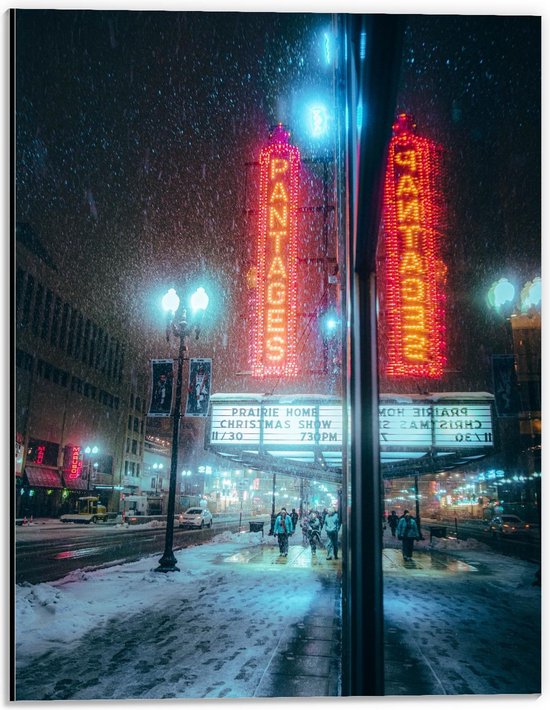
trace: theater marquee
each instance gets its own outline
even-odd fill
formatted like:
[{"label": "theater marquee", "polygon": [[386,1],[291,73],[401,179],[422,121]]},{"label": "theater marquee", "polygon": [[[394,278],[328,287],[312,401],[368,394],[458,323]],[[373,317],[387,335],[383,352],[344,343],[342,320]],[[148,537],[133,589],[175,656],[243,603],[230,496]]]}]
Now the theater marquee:
[{"label": "theater marquee", "polygon": [[[340,467],[343,436],[343,412],[341,402],[333,397],[317,395],[298,395],[281,397],[243,393],[239,394],[214,394],[211,399],[211,413],[207,434],[207,447],[219,453],[233,454],[242,451],[308,462],[322,461],[326,466]],[[486,393],[440,393],[427,396],[407,396],[384,394],[380,396],[379,411],[379,439],[382,463],[413,460],[429,454],[436,457],[456,453],[463,455],[485,455],[493,449],[493,395]]]}]

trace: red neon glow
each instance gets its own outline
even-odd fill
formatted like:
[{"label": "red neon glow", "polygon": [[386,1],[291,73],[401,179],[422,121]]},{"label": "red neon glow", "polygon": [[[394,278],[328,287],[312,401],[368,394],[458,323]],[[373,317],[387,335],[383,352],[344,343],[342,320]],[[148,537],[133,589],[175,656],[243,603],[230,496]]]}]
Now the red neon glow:
[{"label": "red neon glow", "polygon": [[416,126],[410,116],[401,113],[394,125],[385,179],[383,237],[384,260],[381,287],[388,351],[386,374],[390,377],[416,377],[441,378],[445,361],[445,309],[444,278],[446,270],[440,256],[441,243],[442,206],[438,183],[441,171],[441,150],[434,141],[416,135]]},{"label": "red neon glow", "polygon": [[43,462],[46,448],[45,445],[40,445],[37,447],[36,462],[38,464],[42,464]]},{"label": "red neon glow", "polygon": [[81,446],[71,446],[70,449],[69,478],[73,479],[77,478],[81,475],[82,467],[82,461],[80,457]]},{"label": "red neon glow", "polygon": [[280,123],[273,132],[269,144],[263,148],[260,154],[260,186],[258,240],[256,268],[255,330],[252,348],[252,373],[256,377],[277,376],[295,377],[298,373],[297,368],[297,237],[298,181],[300,162],[300,151],[289,143],[289,134]]}]

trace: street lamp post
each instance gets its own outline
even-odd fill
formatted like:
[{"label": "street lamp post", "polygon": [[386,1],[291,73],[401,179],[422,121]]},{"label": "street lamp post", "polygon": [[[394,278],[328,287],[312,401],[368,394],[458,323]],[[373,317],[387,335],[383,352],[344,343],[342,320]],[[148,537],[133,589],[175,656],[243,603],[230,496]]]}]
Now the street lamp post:
[{"label": "street lamp post", "polygon": [[[187,348],[187,339],[194,328],[197,340],[200,332],[200,323],[188,325],[186,311],[182,309],[180,317],[176,318],[180,300],[174,289],[170,289],[163,299],[163,308],[170,314],[166,334],[168,341],[172,332],[179,339],[178,362],[177,366],[176,391],[173,419],[172,444],[166,531],[164,552],[159,561],[159,565],[156,570],[160,572],[179,571],[173,551],[173,539],[178,456],[178,448],[181,412],[183,369],[183,363],[186,358]],[[196,312],[206,310],[208,303],[208,297],[203,288],[199,288],[193,295],[191,299],[192,310]]]},{"label": "street lamp post", "polygon": [[276,483],[276,473],[274,471],[272,481],[272,503],[271,510],[270,529],[269,534],[272,535],[273,533],[276,516],[275,513],[275,505]]},{"label": "street lamp post", "polygon": [[90,447],[89,445],[85,447],[83,452],[85,457],[87,460],[86,470],[87,478],[87,488],[90,492],[91,488],[92,460],[91,455],[95,455],[99,452],[99,448],[95,445]]}]

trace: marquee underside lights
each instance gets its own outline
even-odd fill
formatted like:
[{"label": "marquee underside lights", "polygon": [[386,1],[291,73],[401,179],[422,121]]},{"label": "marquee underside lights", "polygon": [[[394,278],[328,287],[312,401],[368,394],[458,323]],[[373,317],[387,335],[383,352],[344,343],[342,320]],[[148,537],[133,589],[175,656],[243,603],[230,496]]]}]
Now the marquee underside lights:
[{"label": "marquee underside lights", "polygon": [[442,210],[440,191],[438,185],[441,169],[440,149],[434,142],[416,135],[416,127],[411,117],[401,113],[393,127],[394,134],[390,144],[385,182],[384,204],[383,249],[385,256],[381,284],[388,353],[386,371],[387,377],[414,377],[441,378],[445,363],[445,296],[444,291],[445,269],[440,253]]},{"label": "marquee underside lights", "polygon": [[257,377],[280,376],[293,377],[297,376],[297,237],[298,181],[300,162],[300,151],[289,143],[289,133],[279,124],[273,132],[269,144],[260,152],[260,186],[256,276],[255,330],[252,351],[252,374]]}]

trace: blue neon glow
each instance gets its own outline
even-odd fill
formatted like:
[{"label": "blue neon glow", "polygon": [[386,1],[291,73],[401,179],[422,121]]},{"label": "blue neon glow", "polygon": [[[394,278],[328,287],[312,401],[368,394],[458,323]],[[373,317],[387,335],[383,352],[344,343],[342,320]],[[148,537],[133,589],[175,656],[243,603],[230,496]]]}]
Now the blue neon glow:
[{"label": "blue neon glow", "polygon": [[331,37],[329,33],[325,32],[323,37],[324,41],[324,52],[326,64],[330,65],[332,61],[331,42]]},{"label": "blue neon glow", "polygon": [[363,31],[360,36],[360,44],[359,55],[361,60],[364,60],[366,57],[366,50],[367,38],[366,33],[367,32]]},{"label": "blue neon glow", "polygon": [[363,107],[362,103],[357,104],[356,117],[356,127],[358,132],[360,132],[362,127],[363,121]]},{"label": "blue neon glow", "polygon": [[328,112],[325,106],[320,104],[310,106],[309,111],[309,119],[308,121],[310,134],[314,137],[321,137],[327,133],[329,124],[329,117]]}]

